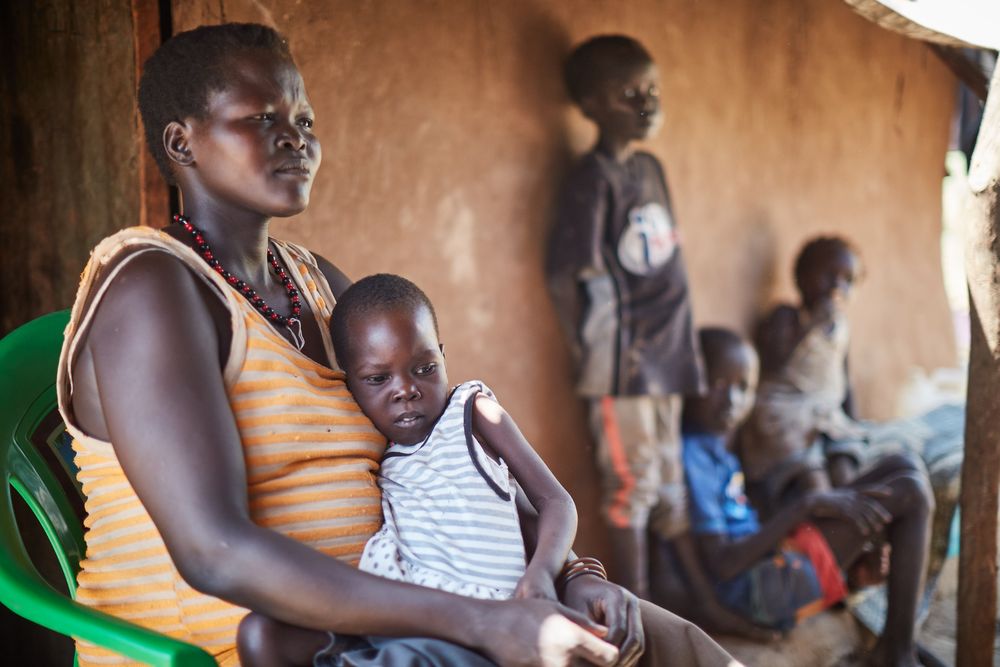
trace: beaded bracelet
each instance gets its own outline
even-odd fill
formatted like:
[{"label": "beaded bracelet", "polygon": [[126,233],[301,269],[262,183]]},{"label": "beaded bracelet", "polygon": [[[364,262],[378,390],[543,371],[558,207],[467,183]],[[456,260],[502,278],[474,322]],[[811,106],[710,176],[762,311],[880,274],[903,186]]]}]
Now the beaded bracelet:
[{"label": "beaded bracelet", "polygon": [[581,557],[565,563],[556,581],[558,587],[564,590],[568,583],[574,579],[584,575],[594,575],[604,580],[608,580],[607,573],[603,565],[598,559],[591,557]]}]

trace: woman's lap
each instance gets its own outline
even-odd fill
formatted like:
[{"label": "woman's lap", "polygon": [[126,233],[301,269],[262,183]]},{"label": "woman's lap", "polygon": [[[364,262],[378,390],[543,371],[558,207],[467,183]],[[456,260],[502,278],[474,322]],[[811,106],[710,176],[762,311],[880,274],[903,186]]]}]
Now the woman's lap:
[{"label": "woman's lap", "polygon": [[463,647],[442,640],[427,638],[371,638],[343,637],[334,639],[328,647],[314,658],[314,667],[495,667],[492,662],[480,654]]},{"label": "woman's lap", "polygon": [[703,631],[695,625],[658,606],[640,599],[640,608],[645,635],[645,643],[646,649],[638,664],[642,667],[657,667],[663,665],[674,667],[710,667],[719,666],[732,667],[740,664]]},{"label": "woman's lap", "polygon": [[[463,647],[440,640],[424,638],[391,639],[373,638],[368,641],[351,638],[346,638],[316,658],[315,666],[324,667],[493,667],[493,663],[481,655]],[[703,631],[693,624],[649,602],[639,601],[645,635],[646,649],[638,664],[642,667],[656,667],[668,664],[672,667],[731,667],[739,664]]]}]

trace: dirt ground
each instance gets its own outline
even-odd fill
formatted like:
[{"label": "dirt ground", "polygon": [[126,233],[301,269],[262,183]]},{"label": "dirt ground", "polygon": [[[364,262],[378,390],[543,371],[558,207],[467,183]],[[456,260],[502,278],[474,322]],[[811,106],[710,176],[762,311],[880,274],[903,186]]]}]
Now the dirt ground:
[{"label": "dirt ground", "polygon": [[[858,663],[858,648],[865,643],[866,637],[856,621],[845,610],[823,613],[804,623],[780,642],[764,645],[727,637],[717,638],[732,655],[749,667],[855,667]],[[953,667],[955,663],[956,633],[956,609],[958,581],[958,558],[953,556],[944,565],[930,610],[919,634],[919,641],[948,666]],[[996,643],[992,667],[1000,667],[1000,642]]]},{"label": "dirt ground", "polygon": [[[921,630],[920,641],[936,656],[951,667],[955,664],[956,612],[958,573],[958,558],[950,558],[945,564],[940,577],[938,587],[928,616]],[[995,642],[993,666],[1000,667],[1000,642]]]}]

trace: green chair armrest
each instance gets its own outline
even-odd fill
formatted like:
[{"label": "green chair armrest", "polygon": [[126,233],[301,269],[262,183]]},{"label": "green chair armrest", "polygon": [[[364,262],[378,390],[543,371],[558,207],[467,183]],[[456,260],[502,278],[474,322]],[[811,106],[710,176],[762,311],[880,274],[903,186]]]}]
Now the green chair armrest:
[{"label": "green chair armrest", "polygon": [[201,648],[142,627],[85,606],[55,591],[39,580],[17,580],[5,574],[18,568],[11,562],[12,554],[0,550],[0,592],[12,611],[29,620],[59,633],[79,638],[157,667],[218,667],[213,658]]}]

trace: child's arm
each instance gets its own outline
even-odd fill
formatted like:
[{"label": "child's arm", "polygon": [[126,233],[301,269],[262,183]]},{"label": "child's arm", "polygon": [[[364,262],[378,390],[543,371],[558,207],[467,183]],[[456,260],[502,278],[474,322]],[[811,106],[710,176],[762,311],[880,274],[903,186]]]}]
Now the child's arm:
[{"label": "child's arm", "polygon": [[683,574],[687,578],[689,594],[693,596],[696,606],[692,620],[708,632],[741,636],[757,641],[771,641],[777,639],[778,635],[774,631],[755,625],[724,606],[718,599],[714,586],[707,576],[704,563],[697,553],[694,537],[691,532],[687,532],[671,541]]},{"label": "child's arm", "polygon": [[859,466],[857,461],[854,457],[844,454],[835,454],[828,457],[826,467],[826,472],[832,486],[835,487],[844,487],[848,485],[857,478]]},{"label": "child's arm", "polygon": [[717,580],[724,581],[744,572],[779,546],[785,537],[800,523],[810,518],[840,518],[853,522],[863,534],[872,534],[885,525],[891,517],[875,498],[881,495],[880,491],[865,492],[852,489],[841,489],[808,495],[793,505],[784,507],[760,527],[759,532],[737,539],[731,539],[723,533],[704,533],[697,536],[698,545],[707,567]]},{"label": "child's arm", "polygon": [[797,309],[787,305],[782,305],[775,308],[758,326],[755,336],[755,346],[760,354],[761,364],[761,370],[765,373],[775,372],[783,367],[802,338],[804,333],[799,324]]},{"label": "child's arm", "polygon": [[845,414],[854,419],[855,417],[855,409],[853,389],[850,379],[848,361],[848,357],[845,355],[844,362],[845,396],[841,407]]},{"label": "child's arm", "polygon": [[580,354],[581,331],[588,306],[588,282],[606,274],[602,253],[609,184],[595,164],[588,163],[573,170],[559,198],[555,223],[548,244],[546,263],[547,283],[559,321],[569,340],[573,342],[575,356]]},{"label": "child's arm", "polygon": [[538,514],[535,546],[524,576],[518,584],[515,596],[557,599],[554,582],[565,563],[576,534],[577,518],[575,507],[572,499],[526,440],[511,417],[495,400],[481,394],[475,398],[472,425],[474,433],[483,446],[503,459]]}]

